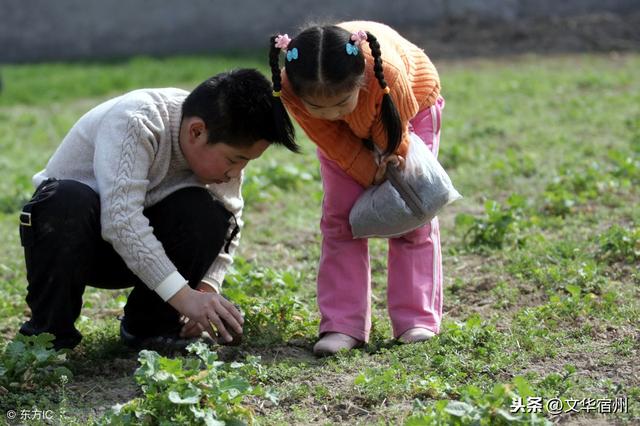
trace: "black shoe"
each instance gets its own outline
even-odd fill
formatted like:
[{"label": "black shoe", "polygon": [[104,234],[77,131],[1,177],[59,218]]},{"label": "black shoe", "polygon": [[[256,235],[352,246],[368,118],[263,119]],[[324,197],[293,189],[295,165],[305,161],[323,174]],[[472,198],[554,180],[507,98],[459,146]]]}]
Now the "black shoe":
[{"label": "black shoe", "polygon": [[178,352],[187,353],[186,349],[190,344],[201,341],[208,344],[215,343],[209,338],[204,336],[198,337],[184,338],[179,336],[179,330],[156,336],[136,336],[130,333],[124,328],[124,319],[120,324],[120,336],[123,343],[127,346],[135,350],[148,349],[163,353],[169,353]]}]

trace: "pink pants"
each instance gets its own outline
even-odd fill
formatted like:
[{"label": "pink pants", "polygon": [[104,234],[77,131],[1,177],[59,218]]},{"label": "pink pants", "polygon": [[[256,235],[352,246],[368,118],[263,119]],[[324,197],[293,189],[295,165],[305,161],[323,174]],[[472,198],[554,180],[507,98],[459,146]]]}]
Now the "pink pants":
[{"label": "pink pants", "polygon": [[[320,333],[335,332],[344,333],[362,341],[368,341],[371,324],[371,279],[367,239],[353,239],[349,221],[349,211],[365,189],[318,150],[324,193],[322,217],[320,226],[323,237],[317,284],[319,309],[321,314]],[[430,224],[397,238],[389,239],[387,299],[394,337],[398,337],[411,327],[424,327],[438,334],[442,315],[442,264],[438,221],[435,217]],[[441,115],[445,99],[439,98],[436,105],[417,114],[410,122],[410,130],[419,136],[437,157],[441,123]]]}]

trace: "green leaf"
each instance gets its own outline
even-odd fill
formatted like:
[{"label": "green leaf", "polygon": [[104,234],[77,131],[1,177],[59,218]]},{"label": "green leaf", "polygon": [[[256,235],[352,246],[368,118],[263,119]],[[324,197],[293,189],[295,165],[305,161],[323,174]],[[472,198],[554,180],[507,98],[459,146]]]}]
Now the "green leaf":
[{"label": "green leaf", "polygon": [[532,388],[528,381],[524,377],[520,376],[515,376],[513,382],[516,388],[518,395],[524,400],[529,397],[535,396]]},{"label": "green leaf", "polygon": [[206,425],[209,426],[224,426],[227,424],[223,421],[221,421],[214,418],[213,413],[212,414],[210,411],[206,412],[204,420]]},{"label": "green leaf", "polygon": [[181,396],[177,391],[170,391],[168,395],[169,401],[175,404],[198,404],[200,400],[201,395],[201,391],[196,388],[187,389]]},{"label": "green leaf", "polygon": [[566,288],[566,290],[570,293],[572,297],[576,299],[580,297],[581,292],[581,288],[577,286],[573,285],[567,285]]},{"label": "green leaf", "polygon": [[458,227],[462,228],[466,228],[470,227],[474,225],[476,221],[475,217],[471,215],[463,213],[461,213],[455,216],[455,226]]},{"label": "green leaf", "polygon": [[236,390],[242,392],[248,389],[250,386],[249,382],[245,378],[238,376],[227,378],[220,382],[219,387],[220,391],[223,392],[227,391]]},{"label": "green leaf", "polygon": [[369,381],[363,372],[356,377],[354,381],[355,385],[363,385],[367,383]]},{"label": "green leaf", "polygon": [[179,376],[184,375],[183,368],[182,360],[179,358],[172,359],[161,357],[159,360],[159,367],[167,373],[172,375]]},{"label": "green leaf", "polygon": [[514,422],[519,420],[519,417],[515,416],[503,409],[498,409],[496,412],[499,416],[510,422]]},{"label": "green leaf", "polygon": [[482,320],[480,316],[476,314],[475,314],[473,315],[472,315],[466,320],[465,325],[467,328],[472,329],[481,328],[482,324]]},{"label": "green leaf", "polygon": [[55,352],[47,349],[41,348],[36,348],[32,350],[32,352],[35,358],[36,362],[40,364],[45,363],[55,355]]},{"label": "green leaf", "polygon": [[445,408],[445,412],[456,417],[462,417],[467,414],[471,413],[475,409],[471,405],[465,402],[459,401],[450,401]]},{"label": "green leaf", "polygon": [[52,334],[48,333],[41,333],[41,334],[34,336],[30,336],[34,339],[32,340],[35,345],[43,346],[43,347],[48,349],[53,347],[53,341],[56,337]]}]

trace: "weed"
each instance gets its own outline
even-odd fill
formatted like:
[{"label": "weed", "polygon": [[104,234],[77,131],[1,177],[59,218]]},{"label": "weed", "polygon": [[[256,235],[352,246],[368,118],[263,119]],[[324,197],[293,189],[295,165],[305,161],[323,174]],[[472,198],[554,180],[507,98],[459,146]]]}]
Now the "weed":
[{"label": "weed", "polygon": [[254,357],[248,358],[246,364],[235,362],[227,364],[218,360],[218,355],[201,342],[188,346],[189,353],[197,356],[183,359],[171,359],[160,356],[154,351],[141,351],[139,357],[140,366],[135,373],[136,380],[140,386],[143,393],[142,397],[114,407],[99,423],[121,425],[134,423],[211,424],[240,424],[253,421],[254,414],[251,408],[243,403],[250,396],[270,399],[274,404],[277,398],[258,385],[254,385],[251,378],[262,376],[262,367],[259,363],[259,359]]},{"label": "weed", "polygon": [[54,386],[60,382],[62,376],[71,377],[71,371],[64,365],[66,361],[66,353],[52,349],[54,336],[48,333],[43,333],[36,336],[25,336],[21,334],[17,334],[13,341],[8,343],[0,360],[0,386],[13,391],[20,390],[33,390],[42,386]]},{"label": "weed", "polygon": [[613,225],[598,238],[599,242],[599,255],[601,259],[610,263],[627,261],[630,262],[637,262],[640,258],[640,226],[627,228],[617,225]]},{"label": "weed", "polygon": [[405,426],[432,425],[506,425],[517,424],[540,425],[551,425],[551,422],[534,412],[517,413],[514,407],[514,402],[530,396],[530,385],[521,377],[516,386],[508,384],[499,384],[494,386],[491,392],[484,392],[478,387],[471,385],[466,386],[460,391],[461,400],[453,401],[441,400],[428,407],[418,400],[414,408],[417,412],[406,421]]},{"label": "weed", "polygon": [[296,294],[300,287],[301,275],[288,272],[277,272],[269,268],[260,268],[238,258],[234,265],[234,269],[226,276],[224,288],[225,295],[239,305],[243,311],[245,320],[244,331],[246,338],[256,345],[263,345],[286,341],[292,338],[301,337],[308,335],[317,328],[317,323],[306,306]]},{"label": "weed", "polygon": [[[501,249],[505,244],[518,230],[526,225],[523,219],[523,210],[525,206],[525,201],[524,197],[514,194],[507,201],[507,206],[502,206],[494,200],[485,201],[485,217],[481,218],[477,218],[467,214],[458,214],[455,219],[456,225],[467,229],[464,239],[466,246],[471,249]],[[522,245],[525,242],[521,239],[516,241]]]}]

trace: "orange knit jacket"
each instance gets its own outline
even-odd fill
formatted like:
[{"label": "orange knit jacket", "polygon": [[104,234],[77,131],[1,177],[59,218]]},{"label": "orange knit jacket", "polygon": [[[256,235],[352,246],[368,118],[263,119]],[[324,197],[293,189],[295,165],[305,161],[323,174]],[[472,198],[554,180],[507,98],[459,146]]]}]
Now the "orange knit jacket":
[{"label": "orange knit jacket", "polygon": [[[381,122],[380,111],[383,92],[373,72],[373,57],[366,41],[360,47],[366,60],[365,73],[365,86],[360,89],[357,106],[353,112],[336,121],[317,119],[310,115],[299,98],[294,95],[284,69],[282,73],[282,99],[287,109],[313,142],[317,145],[328,158],[334,161],[348,174],[364,187],[372,185],[377,167],[373,153],[364,146],[362,139],[371,139],[381,150],[385,151],[387,144],[386,132]],[[435,103],[440,92],[440,83],[437,71],[424,51],[405,39],[394,30],[383,24],[365,21],[343,22],[337,25],[350,32],[365,30],[375,35],[380,44],[385,78],[390,88],[390,93],[402,121],[403,131],[401,144],[395,152],[406,157],[409,142],[408,123],[418,112],[429,107]]]}]

